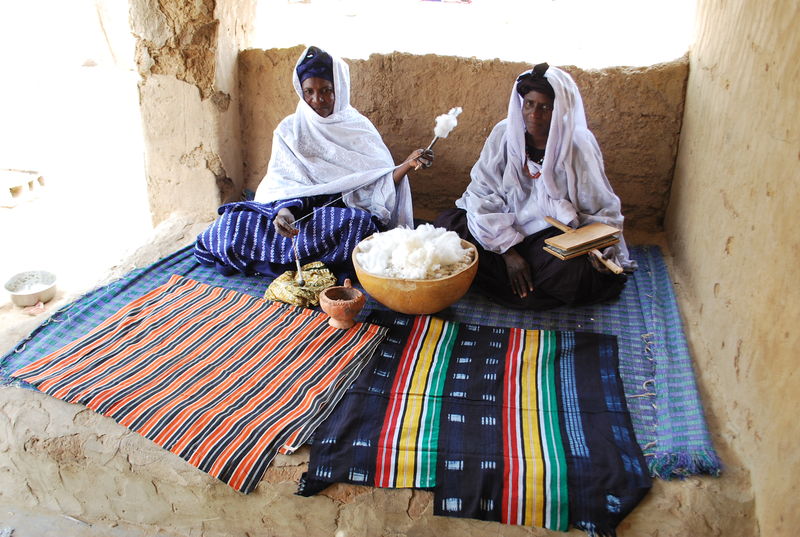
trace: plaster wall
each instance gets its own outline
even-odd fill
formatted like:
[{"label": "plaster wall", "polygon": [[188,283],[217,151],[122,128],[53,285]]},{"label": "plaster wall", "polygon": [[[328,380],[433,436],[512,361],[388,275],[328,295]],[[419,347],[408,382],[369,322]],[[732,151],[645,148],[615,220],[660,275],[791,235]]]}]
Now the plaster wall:
[{"label": "plaster wall", "polygon": [[707,409],[721,442],[729,443],[751,478],[761,536],[792,535],[800,523],[800,513],[796,508],[796,476],[800,463],[796,447],[800,434],[796,411],[800,397],[800,383],[796,355],[800,340],[800,292],[796,281],[800,262],[800,237],[792,220],[800,195],[800,92],[800,66],[796,60],[800,52],[800,13],[795,2],[771,2],[768,7],[754,0],[699,1],[697,39],[692,49],[683,128],[666,225],[679,280],[689,297],[682,305],[692,322],[689,333]]},{"label": "plaster wall", "polygon": [[255,0],[203,0],[187,3],[176,0],[130,0],[131,25],[136,41],[136,65],[141,76],[140,94],[145,142],[145,154],[149,201],[154,224],[164,221],[172,212],[183,212],[203,219],[212,218],[221,204],[238,198],[243,186],[237,74],[235,67],[237,51],[244,46],[255,9]]},{"label": "plaster wall", "polygon": [[[458,126],[447,138],[437,141],[435,166],[410,176],[416,217],[432,219],[443,209],[450,208],[469,182],[469,173],[494,125],[506,115],[509,95],[516,76],[531,65],[496,60],[486,61],[465,58],[393,53],[384,55],[372,54],[368,60],[347,60],[351,69],[351,104],[374,123],[398,163],[417,147],[426,147],[433,137],[434,118],[455,106],[463,107]],[[575,78],[584,99],[589,126],[595,134],[603,151],[608,178],[622,201],[627,227],[656,230],[661,228],[670,188],[683,112],[683,97],[688,65],[686,57],[672,62],[646,67],[585,70],[570,66],[564,67]],[[295,110],[298,100],[291,83],[292,70],[303,47],[242,51],[239,60],[245,185],[254,191],[266,172],[272,144],[272,131],[283,118]]]}]

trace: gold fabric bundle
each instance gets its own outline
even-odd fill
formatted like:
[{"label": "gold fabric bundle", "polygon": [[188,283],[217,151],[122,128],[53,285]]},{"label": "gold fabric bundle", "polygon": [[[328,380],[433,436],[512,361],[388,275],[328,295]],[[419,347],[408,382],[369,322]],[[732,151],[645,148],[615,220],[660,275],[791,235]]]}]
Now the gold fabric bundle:
[{"label": "gold fabric bundle", "polygon": [[303,307],[316,307],[319,303],[319,293],[329,287],[336,285],[337,281],[335,275],[321,262],[313,262],[302,266],[302,275],[305,282],[303,286],[299,286],[295,280],[296,272],[291,270],[284,272],[270,284],[263,298]]}]

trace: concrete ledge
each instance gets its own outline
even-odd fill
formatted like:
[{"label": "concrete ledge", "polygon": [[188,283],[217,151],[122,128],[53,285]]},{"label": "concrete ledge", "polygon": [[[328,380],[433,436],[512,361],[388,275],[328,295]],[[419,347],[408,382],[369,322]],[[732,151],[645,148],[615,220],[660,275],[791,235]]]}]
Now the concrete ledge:
[{"label": "concrete ledge", "polygon": [[22,201],[35,197],[45,185],[45,180],[38,172],[34,171],[4,169],[0,169],[0,207],[13,207]]}]

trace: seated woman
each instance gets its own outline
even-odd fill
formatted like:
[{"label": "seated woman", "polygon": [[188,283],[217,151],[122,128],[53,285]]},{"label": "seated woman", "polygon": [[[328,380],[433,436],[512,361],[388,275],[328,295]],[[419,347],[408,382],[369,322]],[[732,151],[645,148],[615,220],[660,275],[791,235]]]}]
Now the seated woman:
[{"label": "seated woman", "polygon": [[[545,221],[548,216],[576,228],[597,221],[622,229],[621,206],[606,177],[598,144],[587,127],[581,96],[572,78],[564,71],[544,63],[520,75],[512,91],[507,116],[495,126],[471,172],[471,181],[454,208],[439,215],[435,225],[455,231],[479,249],[479,267],[475,284],[497,302],[516,308],[546,309],[563,305],[582,305],[617,298],[625,284],[626,276],[613,274],[588,255],[562,261],[543,250],[544,239],[562,233]],[[603,251],[603,255],[629,271],[635,269],[623,238],[620,243]]]},{"label": "seated woman", "polygon": [[373,124],[350,105],[349,68],[346,63],[315,47],[310,47],[299,57],[293,77],[294,87],[300,98],[296,111],[281,122],[274,132],[271,158],[266,175],[258,187],[254,201],[230,203],[220,207],[218,220],[197,237],[194,256],[202,264],[216,267],[219,272],[228,275],[238,272],[274,276],[294,267],[296,255],[302,263],[320,260],[335,272],[349,272],[351,254],[358,241],[377,231],[400,225],[413,226],[411,199],[407,171],[430,166],[434,153],[416,149],[400,166],[395,166],[391,155]]}]

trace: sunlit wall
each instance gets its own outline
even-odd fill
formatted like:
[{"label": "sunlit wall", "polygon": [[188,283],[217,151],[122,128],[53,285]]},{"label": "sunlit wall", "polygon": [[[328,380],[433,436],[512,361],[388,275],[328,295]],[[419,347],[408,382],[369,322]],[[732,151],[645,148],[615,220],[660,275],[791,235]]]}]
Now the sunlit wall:
[{"label": "sunlit wall", "polygon": [[531,62],[547,61],[555,65],[569,64],[587,68],[627,65],[643,66],[676,59],[687,52],[693,35],[695,1],[686,0],[475,0],[471,2],[416,0],[306,0],[259,0],[253,46],[259,48],[287,47],[299,44],[315,44],[348,58],[366,58],[372,53],[406,52]]}]

